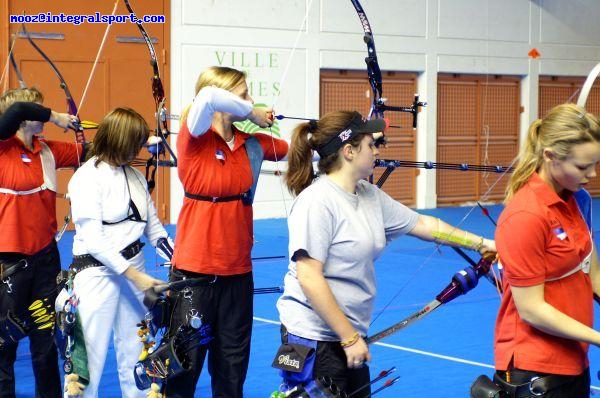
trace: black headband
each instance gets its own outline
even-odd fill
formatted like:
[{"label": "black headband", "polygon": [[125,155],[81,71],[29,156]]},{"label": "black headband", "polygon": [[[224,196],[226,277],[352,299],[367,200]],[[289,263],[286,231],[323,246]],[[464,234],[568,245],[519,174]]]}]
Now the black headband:
[{"label": "black headband", "polygon": [[351,121],[346,128],[345,128],[338,134],[333,137],[323,145],[315,149],[321,158],[323,158],[336,152],[346,143],[359,134],[371,134],[384,131],[386,127],[386,123],[384,119],[379,119],[364,121],[360,113],[356,112],[355,113]]}]

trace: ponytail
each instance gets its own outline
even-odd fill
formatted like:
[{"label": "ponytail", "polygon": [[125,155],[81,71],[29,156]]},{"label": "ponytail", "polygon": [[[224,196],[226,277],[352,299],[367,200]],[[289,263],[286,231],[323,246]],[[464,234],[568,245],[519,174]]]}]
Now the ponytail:
[{"label": "ponytail", "polygon": [[309,134],[311,131],[311,123],[303,123],[297,127],[293,132],[289,151],[288,152],[288,171],[286,175],[286,184],[289,190],[292,194],[297,196],[303,190],[311,184],[314,177],[314,170],[312,164],[312,149],[309,142]]},{"label": "ponytail", "polygon": [[509,180],[506,191],[505,203],[509,201],[516,192],[525,184],[532,174],[538,170],[542,163],[543,159],[541,152],[544,148],[537,148],[539,145],[539,130],[542,123],[542,119],[538,119],[533,122],[529,128],[527,138],[524,146],[519,155],[518,163]]}]

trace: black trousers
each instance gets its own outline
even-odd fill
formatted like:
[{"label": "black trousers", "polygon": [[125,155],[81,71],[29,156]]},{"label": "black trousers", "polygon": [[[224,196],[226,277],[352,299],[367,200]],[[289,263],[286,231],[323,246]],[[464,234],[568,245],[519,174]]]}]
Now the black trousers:
[{"label": "black trousers", "polygon": [[[208,282],[191,288],[191,295],[187,292],[180,292],[175,299],[170,331],[176,331],[192,312],[197,311],[202,317],[203,323],[209,323],[213,339],[208,345],[197,348],[189,352],[190,370],[169,379],[165,386],[166,397],[179,398],[193,398],[197,382],[201,373],[205,359],[208,358],[208,370],[211,376],[212,398],[243,398],[243,385],[246,378],[249,360],[253,317],[253,296],[254,286],[252,273],[223,277],[219,276],[212,283]],[[170,281],[180,280],[184,277],[195,278],[202,275],[173,269],[170,276]],[[214,278],[209,277],[205,278],[211,282]]]},{"label": "black trousers", "polygon": [[[60,262],[59,253],[55,241],[39,253],[27,258],[28,266],[12,275],[7,280],[0,282],[0,314],[4,315],[9,311],[22,319],[32,314],[28,307],[39,299],[50,311],[54,312],[54,303],[57,296],[57,288],[56,277],[60,270]],[[35,384],[36,398],[61,397],[62,393],[57,351],[53,338],[53,326],[40,330],[34,327],[29,334],[30,348]],[[16,358],[18,343],[14,344],[6,344],[4,348],[0,350],[0,398],[15,398],[15,382],[14,365]],[[10,263],[26,257],[15,253],[0,253],[0,261]]]},{"label": "black trousers", "polygon": [[[581,374],[575,377],[569,382],[560,386],[557,388],[542,395],[545,398],[589,398],[590,394],[590,373],[588,368]],[[542,377],[549,374],[523,370],[514,368],[510,370],[510,380],[512,384],[521,384],[529,382],[533,377],[537,376]],[[500,371],[495,372],[501,379],[506,381],[506,372]],[[517,397],[518,398],[526,398],[530,397],[535,398],[536,396],[532,394],[528,394]]]}]

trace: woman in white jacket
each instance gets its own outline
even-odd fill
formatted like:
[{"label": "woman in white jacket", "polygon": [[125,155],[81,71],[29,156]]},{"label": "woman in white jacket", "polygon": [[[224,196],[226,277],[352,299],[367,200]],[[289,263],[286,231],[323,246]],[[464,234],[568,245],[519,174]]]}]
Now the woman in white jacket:
[{"label": "woman in white jacket", "polygon": [[140,238],[143,234],[154,247],[165,238],[170,242],[168,235],[158,218],[143,175],[129,165],[149,137],[149,128],[142,116],[132,109],[118,108],[110,112],[102,121],[93,142],[91,152],[92,156],[73,176],[68,186],[76,232],[73,247],[73,263],[70,268],[76,272],[73,292],[79,300],[77,309],[82,325],[87,353],[90,381],[84,392],[84,397],[97,397],[99,384],[108,350],[110,336],[114,331],[114,346],[117,358],[119,379],[123,397],[145,397],[145,392],[138,390],[134,381],[133,370],[142,348],[142,342],[136,342],[137,323],[144,317],[146,310],[143,304],[143,291],[162,282],[146,274]]}]

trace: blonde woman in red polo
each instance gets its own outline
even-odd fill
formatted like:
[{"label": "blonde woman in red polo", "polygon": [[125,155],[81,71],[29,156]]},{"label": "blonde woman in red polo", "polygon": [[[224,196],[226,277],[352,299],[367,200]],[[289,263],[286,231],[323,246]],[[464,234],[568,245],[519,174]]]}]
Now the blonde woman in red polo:
[{"label": "blonde woman in red polo", "polygon": [[578,196],[589,194],[583,189],[596,175],[595,169],[600,161],[600,125],[597,118],[574,104],[563,104],[552,109],[543,119],[535,121],[530,127],[526,143],[519,156],[519,163],[512,175],[507,188],[506,207],[500,217],[495,237],[499,256],[504,269],[504,291],[495,329],[495,381],[514,397],[577,398],[590,397],[589,363],[587,356],[589,344],[600,345],[600,333],[593,329],[593,292],[600,293],[600,282],[597,256],[589,228],[583,216],[589,210],[578,207]]},{"label": "blonde woman in red polo", "polygon": [[[55,112],[41,105],[44,95],[35,88],[20,88],[5,92],[0,98],[0,224],[1,235],[0,244],[0,397],[15,397],[15,381],[14,364],[16,359],[19,336],[11,334],[7,317],[17,318],[36,326],[28,328],[32,366],[35,379],[36,397],[62,397],[57,351],[53,341],[53,325],[51,314],[56,296],[56,277],[61,268],[59,254],[55,239],[57,231],[56,208],[56,168],[77,167],[83,158],[85,148],[80,144],[48,140],[38,137],[43,131],[44,123],[49,121],[63,128],[74,128],[77,121],[76,116]],[[46,304],[33,314],[43,313],[33,321],[30,306],[33,302]]]},{"label": "blonde woman in red polo", "polygon": [[192,397],[207,354],[208,368],[211,375],[212,397],[241,398],[249,360],[253,310],[253,287],[251,253],[253,241],[253,224],[252,199],[262,160],[280,161],[287,153],[288,146],[286,142],[261,133],[250,135],[237,129],[232,123],[248,119],[263,128],[273,125],[271,109],[253,108],[253,101],[248,91],[245,74],[235,69],[224,67],[210,67],[203,72],[196,83],[194,100],[182,117],[181,128],[177,139],[178,173],[185,192],[185,197],[178,221],[172,269],[170,279],[174,281],[186,278],[199,278],[204,281],[177,298],[171,330],[175,332],[180,325],[189,321],[191,314],[199,313],[211,327],[213,339],[209,344],[189,353],[190,370],[169,380],[165,391],[168,397]]}]

